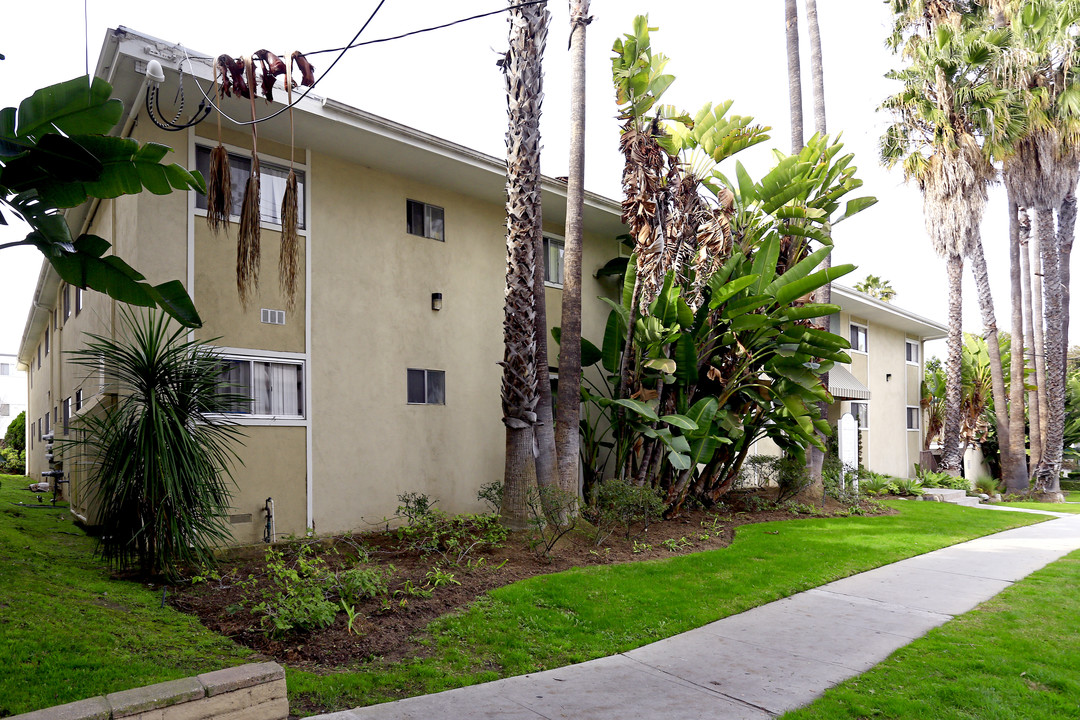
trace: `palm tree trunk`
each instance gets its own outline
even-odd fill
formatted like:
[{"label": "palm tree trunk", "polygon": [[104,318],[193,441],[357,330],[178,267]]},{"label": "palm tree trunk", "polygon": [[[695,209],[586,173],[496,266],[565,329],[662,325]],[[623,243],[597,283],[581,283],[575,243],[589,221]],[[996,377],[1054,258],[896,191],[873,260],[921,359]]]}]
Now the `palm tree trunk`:
[{"label": "palm tree trunk", "polygon": [[949,329],[947,341],[946,384],[946,404],[945,419],[942,431],[942,470],[952,475],[959,475],[962,461],[960,454],[960,437],[962,390],[961,370],[962,360],[962,283],[963,258],[958,255],[952,255],[947,258],[947,269],[949,292]]},{"label": "palm tree trunk", "polygon": [[581,254],[583,230],[583,187],[585,148],[585,88],[586,28],[592,18],[588,16],[590,0],[572,0],[570,9],[571,21],[571,119],[566,221],[559,371],[558,413],[555,438],[557,451],[559,484],[563,492],[578,494],[579,460],[579,436],[581,389]]},{"label": "palm tree trunk", "polygon": [[[1022,290],[1025,324],[1024,331],[1025,367],[1034,373],[1036,366],[1036,353],[1034,339],[1035,316],[1034,311],[1034,291],[1032,285],[1032,278],[1030,238],[1030,220],[1025,207],[1019,207],[1018,216]],[[1028,393],[1029,473],[1029,479],[1041,458],[1043,445],[1039,419],[1040,415],[1039,394],[1035,385]]]},{"label": "palm tree trunk", "polygon": [[985,333],[989,358],[992,396],[994,401],[996,426],[1003,477],[1013,477],[1016,472],[1016,458],[1013,454],[1013,447],[1011,439],[1011,428],[1008,415],[1008,402],[1005,389],[1002,363],[996,318],[982,243],[976,228],[972,236],[970,256]]},{"label": "palm tree trunk", "polygon": [[1017,204],[1010,196],[1010,236],[1009,243],[1010,265],[1010,287],[1013,300],[1011,318],[1010,393],[1010,427],[1009,444],[1014,464],[1010,472],[1003,464],[1002,477],[1008,492],[1021,492],[1029,486],[1025,447],[1024,388],[1024,332],[1021,272],[1019,209]]},{"label": "palm tree trunk", "polygon": [[1038,422],[1040,436],[1043,440],[1040,451],[1040,458],[1046,451],[1045,439],[1047,435],[1047,421],[1046,368],[1045,364],[1046,356],[1045,338],[1046,318],[1044,306],[1044,277],[1042,239],[1038,210],[1035,209],[1035,231],[1032,235],[1033,251],[1031,260],[1032,278],[1032,303],[1035,373],[1039,412],[1036,418]]},{"label": "palm tree trunk", "polygon": [[1074,193],[1070,191],[1061,204],[1058,213],[1059,272],[1061,281],[1062,297],[1062,366],[1062,371],[1066,373],[1069,342],[1070,309],[1071,253],[1074,240],[1075,227],[1077,215],[1077,201]]},{"label": "palm tree trunk", "polygon": [[801,81],[801,70],[799,53],[798,21],[796,0],[785,0],[786,47],[788,67],[789,101],[790,106],[792,154],[796,154],[804,147]]},{"label": "palm tree trunk", "polygon": [[[1064,413],[1064,377],[1061,365],[1063,360],[1061,326],[1059,322],[1046,322],[1045,327],[1045,365],[1047,408],[1047,430],[1044,442],[1044,452],[1036,472],[1036,489],[1043,493],[1060,492],[1060,471],[1063,449]],[[1060,318],[1062,310],[1061,303],[1062,297],[1059,267],[1059,257],[1054,218],[1054,209],[1049,206],[1036,207],[1036,223],[1043,264],[1045,302],[1044,306],[1047,318]]]},{"label": "palm tree trunk", "polygon": [[805,0],[806,14],[809,34],[811,55],[811,71],[814,107],[815,132],[820,135],[826,135],[826,123],[823,80],[823,65],[820,32],[816,4],[816,0]]},{"label": "palm tree trunk", "polygon": [[535,486],[534,433],[538,400],[535,279],[537,236],[541,235],[539,158],[540,150],[541,58],[545,41],[548,13],[542,6],[535,5],[510,9],[510,47],[501,62],[508,98],[507,165],[507,283],[505,295],[504,348],[502,395],[503,421],[507,428],[502,520],[510,529],[523,529],[528,523],[527,498]]}]

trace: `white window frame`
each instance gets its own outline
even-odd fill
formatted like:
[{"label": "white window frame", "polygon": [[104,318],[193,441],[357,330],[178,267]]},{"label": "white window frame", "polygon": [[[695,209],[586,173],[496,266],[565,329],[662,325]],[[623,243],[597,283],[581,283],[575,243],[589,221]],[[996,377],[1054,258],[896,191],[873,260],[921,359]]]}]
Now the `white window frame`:
[{"label": "white window frame", "polygon": [[856,348],[854,342],[849,352],[856,352],[862,354],[868,354],[869,338],[868,325],[852,321],[849,323],[848,338],[850,343],[852,336],[852,330],[861,328],[864,340],[864,347],[861,349]]},{"label": "white window frame", "polygon": [[[443,207],[410,198],[406,198],[406,232],[411,235],[435,240],[439,242],[446,242],[446,213]],[[424,226],[421,232],[415,232],[410,229],[411,217],[411,207],[413,204],[422,206],[424,215]],[[440,235],[435,235],[431,229],[431,210],[437,210],[441,213],[442,219],[442,226]]]},{"label": "white window frame", "polygon": [[300,399],[303,404],[303,412],[299,415],[277,415],[257,414],[250,412],[237,412],[223,413],[218,416],[227,418],[237,425],[261,425],[302,426],[308,424],[308,384],[310,380],[307,371],[307,359],[303,354],[266,351],[254,353],[232,348],[218,348],[218,354],[222,360],[271,363],[297,365],[301,368],[302,385]]},{"label": "white window frame", "polygon": [[[301,215],[302,219],[297,230],[298,235],[306,238],[308,234],[307,226],[310,222],[310,209],[307,205],[308,194],[306,186],[310,172],[306,164],[294,162],[292,167],[299,174],[303,173],[303,181],[298,193],[298,201],[302,210]],[[289,162],[285,159],[258,153],[260,167],[270,166],[280,170],[289,170]],[[236,156],[243,159],[250,159],[251,154],[250,150],[228,144],[223,144],[230,156]],[[260,226],[265,229],[280,231],[281,227],[280,223],[264,220],[260,212]],[[200,196],[196,193],[193,212],[196,216],[205,217],[208,209],[198,207]],[[212,146],[208,145],[203,142],[196,142],[193,158],[202,150],[212,150]],[[230,221],[235,223],[239,222],[239,215],[230,214]]]},{"label": "white window frame", "polygon": [[551,279],[549,272],[548,261],[548,251],[550,243],[557,243],[562,251],[560,255],[564,260],[565,256],[565,239],[557,235],[545,233],[543,237],[543,259],[542,257],[545,286],[560,289],[562,289],[564,284],[564,262],[560,264],[558,276],[556,279]]},{"label": "white window frame", "polygon": [[[907,339],[905,341],[905,355],[906,363],[912,365],[919,365],[921,358],[921,351],[920,342],[915,340]],[[916,357],[914,360],[908,359],[909,353],[907,348],[914,347]]]},{"label": "white window frame", "polygon": [[[850,406],[852,415],[856,420],[858,424],[858,431],[869,430],[869,403],[865,401],[851,401]],[[860,418],[860,414],[856,412],[856,406],[861,406],[865,407],[865,412]],[[861,419],[865,420],[865,424],[861,424],[860,419]]]},{"label": "white window frame", "polygon": [[[918,406],[907,405],[905,413],[906,417],[905,422],[908,431],[920,431],[922,418],[921,415],[921,408]],[[912,416],[911,411],[915,411],[914,415],[916,427],[910,427],[910,420]]]},{"label": "white window frame", "polygon": [[11,369],[12,365],[9,363],[0,363],[0,376],[11,376]]},{"label": "white window frame", "polygon": [[[407,405],[414,406],[426,406],[428,405],[441,406],[446,406],[446,374],[445,370],[425,368],[417,368],[411,367],[407,369],[407,380],[406,395]],[[409,372],[423,372],[425,384],[425,398],[424,402],[414,402],[408,400],[408,378]],[[443,398],[441,403],[437,402],[430,402],[427,400],[428,394],[428,376],[433,373],[437,373],[441,375],[443,379]]]}]

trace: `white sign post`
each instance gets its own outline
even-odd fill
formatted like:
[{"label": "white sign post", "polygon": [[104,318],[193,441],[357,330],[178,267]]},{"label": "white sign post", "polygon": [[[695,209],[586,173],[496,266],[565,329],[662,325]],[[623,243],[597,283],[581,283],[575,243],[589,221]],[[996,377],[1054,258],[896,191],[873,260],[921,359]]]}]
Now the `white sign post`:
[{"label": "white sign post", "polygon": [[846,489],[846,476],[850,471],[854,477],[852,490],[858,494],[858,428],[857,421],[851,413],[845,413],[840,419],[838,425],[838,445],[839,455],[842,465],[842,476],[840,482],[841,487]]}]

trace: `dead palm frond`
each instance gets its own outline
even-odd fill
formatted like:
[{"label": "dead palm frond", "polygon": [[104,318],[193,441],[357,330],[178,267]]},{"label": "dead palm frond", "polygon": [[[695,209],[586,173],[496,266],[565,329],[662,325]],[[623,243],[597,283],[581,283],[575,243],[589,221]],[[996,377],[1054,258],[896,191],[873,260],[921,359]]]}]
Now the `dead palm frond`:
[{"label": "dead palm frond", "polygon": [[290,128],[290,170],[286,183],[280,214],[282,227],[279,255],[279,285],[286,301],[286,310],[294,309],[299,267],[298,205],[298,182],[293,167],[295,148],[292,102],[293,83],[290,71],[285,77],[285,85],[288,97]]},{"label": "dead palm frond", "polygon": [[[207,225],[215,233],[224,228],[227,234],[229,228],[231,212],[231,174],[227,151],[221,143],[221,112],[217,115],[218,145],[211,150],[207,186]],[[225,88],[229,86],[228,66],[224,60],[225,56],[221,56],[215,64],[214,70],[216,102],[220,105],[225,95]],[[221,79],[219,84],[219,72]]]},{"label": "dead palm frond", "polygon": [[[237,289],[242,306],[246,306],[251,293],[258,288],[260,260],[261,207],[260,188],[260,169],[257,148],[257,124],[252,123],[252,149],[251,172],[246,186],[241,209],[237,248]],[[248,87],[254,87],[254,64],[250,58],[244,58]],[[253,122],[256,118],[254,93],[250,93],[250,98]]]}]

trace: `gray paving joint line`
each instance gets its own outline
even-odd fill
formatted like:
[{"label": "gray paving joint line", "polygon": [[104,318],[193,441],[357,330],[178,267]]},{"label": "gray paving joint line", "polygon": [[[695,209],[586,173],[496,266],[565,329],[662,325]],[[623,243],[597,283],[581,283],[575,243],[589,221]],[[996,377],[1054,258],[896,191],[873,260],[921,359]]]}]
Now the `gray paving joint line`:
[{"label": "gray paving joint line", "polygon": [[714,688],[708,687],[689,679],[685,678],[663,669],[655,667],[634,658],[630,657],[624,653],[619,653],[620,656],[636,664],[694,687],[710,695],[725,699],[742,706],[763,712],[772,717],[776,717],[777,714],[765,707],[754,704],[735,696],[730,695]]}]

